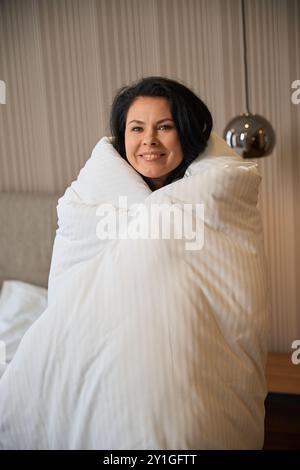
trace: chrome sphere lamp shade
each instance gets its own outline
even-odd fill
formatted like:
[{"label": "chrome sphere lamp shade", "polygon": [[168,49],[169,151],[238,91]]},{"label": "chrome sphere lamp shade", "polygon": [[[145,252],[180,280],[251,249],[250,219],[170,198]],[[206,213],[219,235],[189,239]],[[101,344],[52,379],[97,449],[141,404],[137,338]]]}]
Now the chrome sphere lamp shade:
[{"label": "chrome sphere lamp shade", "polygon": [[263,116],[256,114],[252,114],[249,110],[248,81],[247,65],[246,46],[245,15],[244,0],[241,0],[242,6],[242,19],[243,41],[244,63],[245,85],[246,108],[246,112],[235,117],[229,122],[224,131],[223,136],[229,146],[231,147],[244,158],[259,158],[269,155],[272,151],[275,145],[275,133],[270,123]]}]

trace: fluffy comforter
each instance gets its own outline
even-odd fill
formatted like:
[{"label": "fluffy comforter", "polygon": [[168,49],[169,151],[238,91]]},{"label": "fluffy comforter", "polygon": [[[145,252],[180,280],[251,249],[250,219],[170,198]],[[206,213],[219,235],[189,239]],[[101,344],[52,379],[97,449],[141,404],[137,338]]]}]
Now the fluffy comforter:
[{"label": "fluffy comforter", "polygon": [[[256,205],[260,180],[255,164],[242,160],[214,133],[206,150],[187,170],[183,178],[152,193],[140,176],[117,154],[107,136],[100,140],[83,169],[58,202],[58,225],[49,280],[48,308],[26,333],[14,358],[0,381],[0,449],[246,449],[261,448],[263,443],[264,415],[267,314],[267,286],[261,222]],[[149,236],[149,212],[154,207],[162,207],[162,217],[171,236]],[[113,215],[121,228],[117,236],[112,236],[114,226]],[[179,220],[184,220],[187,231],[180,237]],[[167,219],[169,207],[175,208],[176,216]]]}]

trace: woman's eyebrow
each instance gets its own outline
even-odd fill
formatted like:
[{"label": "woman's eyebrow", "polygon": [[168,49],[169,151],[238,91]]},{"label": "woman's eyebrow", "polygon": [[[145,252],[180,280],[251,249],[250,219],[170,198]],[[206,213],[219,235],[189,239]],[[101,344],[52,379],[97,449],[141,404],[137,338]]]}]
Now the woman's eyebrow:
[{"label": "woman's eyebrow", "polygon": [[[158,121],[157,120],[157,124],[158,124],[165,121],[172,121],[173,123],[173,119],[169,118],[164,118],[166,119],[162,119]],[[139,120],[133,120],[128,123],[129,124],[133,122],[139,123],[140,124],[144,124],[144,122]]]}]

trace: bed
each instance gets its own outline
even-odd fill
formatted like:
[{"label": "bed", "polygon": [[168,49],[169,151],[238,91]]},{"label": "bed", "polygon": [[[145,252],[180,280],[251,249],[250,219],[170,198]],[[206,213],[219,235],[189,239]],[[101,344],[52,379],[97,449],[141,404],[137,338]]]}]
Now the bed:
[{"label": "bed", "polygon": [[[0,376],[12,358],[24,333],[46,308],[47,304],[47,296],[48,278],[53,246],[57,224],[57,202],[60,195],[33,194],[10,192],[0,192],[0,311],[0,359]],[[268,392],[287,393],[299,393],[299,383],[295,391],[282,388],[283,380],[275,387],[273,383],[278,378],[277,363],[270,353],[267,368]],[[270,420],[270,412],[267,408],[267,428]],[[268,445],[270,445],[268,430],[266,429]]]}]

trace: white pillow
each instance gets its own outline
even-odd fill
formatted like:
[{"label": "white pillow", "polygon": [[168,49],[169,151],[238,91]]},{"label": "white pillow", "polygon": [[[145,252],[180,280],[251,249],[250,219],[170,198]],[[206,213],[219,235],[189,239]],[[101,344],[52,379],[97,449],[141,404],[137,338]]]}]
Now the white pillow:
[{"label": "white pillow", "polygon": [[0,360],[2,372],[5,367],[5,362],[9,363],[12,359],[24,334],[33,323],[47,307],[47,289],[19,281],[12,281],[4,281],[1,292],[0,299],[0,341],[2,341],[2,357]]}]

